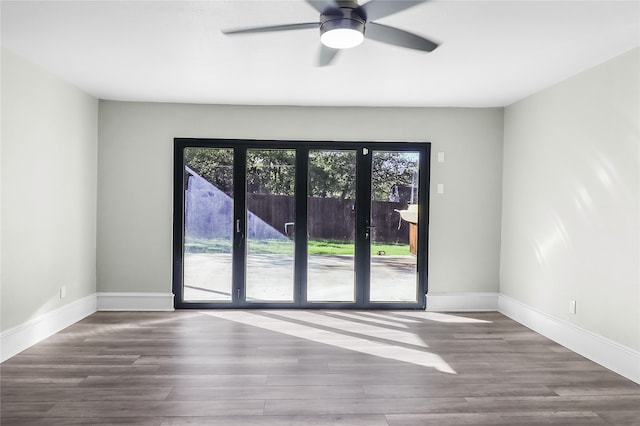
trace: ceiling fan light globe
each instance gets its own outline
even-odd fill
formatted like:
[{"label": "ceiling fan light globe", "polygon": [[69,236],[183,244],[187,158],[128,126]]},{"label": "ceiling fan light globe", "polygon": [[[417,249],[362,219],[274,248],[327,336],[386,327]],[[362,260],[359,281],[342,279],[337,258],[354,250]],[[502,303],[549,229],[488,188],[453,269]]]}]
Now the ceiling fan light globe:
[{"label": "ceiling fan light globe", "polygon": [[324,32],[321,36],[321,41],[325,46],[336,49],[345,49],[355,47],[362,43],[364,39],[364,36],[362,32],[356,29],[346,28],[337,28]]}]

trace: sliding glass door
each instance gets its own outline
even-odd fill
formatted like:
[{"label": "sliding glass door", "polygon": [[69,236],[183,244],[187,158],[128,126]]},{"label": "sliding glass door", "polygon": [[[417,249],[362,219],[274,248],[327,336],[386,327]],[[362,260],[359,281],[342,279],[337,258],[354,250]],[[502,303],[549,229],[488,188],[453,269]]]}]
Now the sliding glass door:
[{"label": "sliding glass door", "polygon": [[[183,208],[183,243],[182,256],[183,274],[182,297],[185,302],[230,302],[232,298],[233,264],[234,212],[233,148],[185,148],[184,153]],[[207,170],[200,165],[208,164]],[[195,167],[199,169],[200,173],[194,171]]]},{"label": "sliding glass door", "polygon": [[309,151],[307,210],[307,302],[356,302],[355,249],[356,227],[356,178],[357,150],[325,150],[315,149]]},{"label": "sliding glass door", "polygon": [[369,216],[371,227],[369,298],[370,302],[416,302],[418,297],[418,260],[416,246],[418,223],[419,177],[420,151],[400,151],[372,150],[371,192]]},{"label": "sliding glass door", "polygon": [[248,149],[247,153],[246,166],[246,213],[247,217],[245,257],[246,261],[246,299],[247,303],[262,302],[275,302],[290,303],[294,301],[294,276],[295,242],[293,238],[295,231],[295,180],[296,170],[295,163],[296,151],[291,149]]},{"label": "sliding glass door", "polygon": [[175,139],[173,284],[177,308],[255,307],[356,308],[397,308],[418,309],[424,307],[427,277],[429,143],[301,142]]}]

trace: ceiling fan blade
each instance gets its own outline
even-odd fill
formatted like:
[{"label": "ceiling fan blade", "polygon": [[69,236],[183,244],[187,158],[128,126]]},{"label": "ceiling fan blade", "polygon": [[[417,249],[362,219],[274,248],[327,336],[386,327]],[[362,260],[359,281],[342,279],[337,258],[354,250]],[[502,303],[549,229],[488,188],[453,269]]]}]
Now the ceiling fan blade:
[{"label": "ceiling fan blade", "polygon": [[306,23],[289,24],[271,26],[257,27],[253,27],[236,29],[226,30],[222,30],[223,33],[228,35],[232,34],[253,33],[258,33],[280,31],[296,30],[301,29],[318,28],[320,24],[319,22],[310,22]]},{"label": "ceiling fan blade", "polygon": [[337,7],[336,2],[333,0],[307,0],[305,1],[320,13],[323,13],[326,8],[330,7]]},{"label": "ceiling fan blade", "polygon": [[398,46],[417,50],[430,52],[437,48],[438,44],[432,41],[417,35],[392,27],[372,22],[366,23],[365,32],[365,37],[374,40],[381,42]]},{"label": "ceiling fan blade", "polygon": [[373,21],[382,18],[415,6],[426,1],[427,0],[372,0],[357,8],[360,10],[364,11],[367,21]]},{"label": "ceiling fan blade", "polygon": [[328,47],[322,44],[320,50],[318,66],[322,67],[330,65],[338,53],[340,49],[335,49]]}]

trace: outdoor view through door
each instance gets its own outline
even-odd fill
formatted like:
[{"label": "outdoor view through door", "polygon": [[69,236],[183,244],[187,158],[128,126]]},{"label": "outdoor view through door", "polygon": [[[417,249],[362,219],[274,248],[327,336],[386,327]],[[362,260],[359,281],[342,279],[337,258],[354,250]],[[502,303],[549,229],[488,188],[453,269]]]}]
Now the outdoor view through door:
[{"label": "outdoor view through door", "polygon": [[355,278],[356,192],[356,150],[309,150],[307,213],[307,300],[315,302],[354,302],[356,297],[355,290]]},{"label": "outdoor view through door", "polygon": [[427,280],[429,143],[387,143],[175,139],[173,284],[177,308],[255,307],[354,308],[424,308]]}]

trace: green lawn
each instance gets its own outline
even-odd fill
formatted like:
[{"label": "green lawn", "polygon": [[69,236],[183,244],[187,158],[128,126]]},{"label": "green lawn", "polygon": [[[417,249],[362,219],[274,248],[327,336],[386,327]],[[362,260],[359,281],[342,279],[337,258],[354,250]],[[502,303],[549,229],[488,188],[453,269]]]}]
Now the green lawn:
[{"label": "green lawn", "polygon": [[[334,240],[310,240],[308,243],[308,253],[312,255],[354,255],[354,243]],[[294,245],[293,241],[287,240],[264,239],[262,240],[249,240],[250,253],[257,254],[293,254],[294,249]],[[185,240],[185,252],[190,253],[231,253],[231,244],[230,240],[216,239],[210,240]],[[376,254],[382,252],[387,255],[410,255],[409,244],[373,243],[371,249],[372,254]]]},{"label": "green lawn", "polygon": [[[308,243],[308,254],[325,254],[348,255],[353,255],[355,251],[355,246],[353,242],[347,242],[331,240],[310,240]],[[383,252],[387,255],[410,255],[409,244],[373,243],[371,249],[372,254],[376,254],[379,252]]]}]

